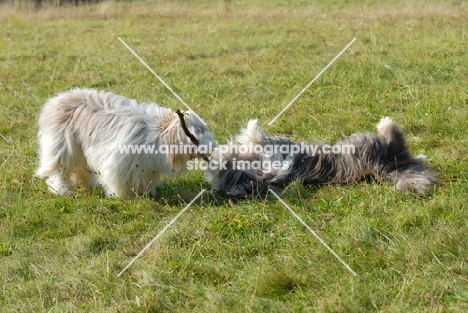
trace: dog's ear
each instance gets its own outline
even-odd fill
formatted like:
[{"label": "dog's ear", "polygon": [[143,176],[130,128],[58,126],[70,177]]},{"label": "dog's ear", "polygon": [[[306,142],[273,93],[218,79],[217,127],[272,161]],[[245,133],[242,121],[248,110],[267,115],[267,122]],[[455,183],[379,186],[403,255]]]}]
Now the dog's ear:
[{"label": "dog's ear", "polygon": [[194,111],[190,110],[186,112],[189,114],[190,118],[190,120],[193,126],[203,128],[207,128],[207,125],[204,120],[199,117]]}]

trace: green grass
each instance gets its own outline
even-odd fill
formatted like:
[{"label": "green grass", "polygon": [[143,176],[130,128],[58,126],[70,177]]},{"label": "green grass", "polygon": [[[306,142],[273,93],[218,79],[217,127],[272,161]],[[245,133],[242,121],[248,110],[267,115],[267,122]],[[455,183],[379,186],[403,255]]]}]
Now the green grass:
[{"label": "green grass", "polygon": [[[467,1],[397,1],[387,5],[376,1],[256,1],[176,1],[105,3],[96,6],[32,9],[21,3],[0,6],[0,286],[0,306],[4,312],[392,312],[459,312],[468,310],[468,239],[467,177],[468,83],[466,21],[468,16]],[[174,109],[184,108],[116,39],[122,37],[169,85],[207,121],[218,142],[225,142],[252,118],[258,118],[268,132],[286,134],[297,140],[332,142],[355,131],[373,131],[380,117],[390,115],[406,132],[413,153],[428,155],[431,167],[439,172],[437,186],[426,199],[395,192],[391,186],[370,181],[354,185],[306,188],[294,183],[283,198],[359,275],[353,276],[274,199],[239,202],[234,207],[206,193],[119,279],[116,274],[203,188],[209,188],[200,172],[192,172],[164,184],[157,199],[106,199],[99,190],[79,190],[72,198],[50,195],[44,182],[33,177],[37,162],[36,119],[43,102],[53,94],[77,86],[104,89],[143,101],[153,101]],[[358,40],[272,127],[266,125],[354,36]]]}]

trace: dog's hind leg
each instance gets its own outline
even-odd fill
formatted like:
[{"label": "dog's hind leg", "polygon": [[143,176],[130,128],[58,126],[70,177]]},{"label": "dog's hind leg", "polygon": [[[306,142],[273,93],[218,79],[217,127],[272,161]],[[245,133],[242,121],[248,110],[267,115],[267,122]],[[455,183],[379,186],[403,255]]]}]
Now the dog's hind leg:
[{"label": "dog's hind leg", "polygon": [[43,146],[40,157],[41,157],[40,166],[36,173],[37,177],[45,178],[50,191],[55,194],[68,195],[72,193],[73,189],[73,185],[71,177],[73,173],[73,164],[70,160],[65,149],[58,149],[56,150],[51,147]]},{"label": "dog's hind leg", "polygon": [[395,123],[392,118],[388,117],[383,117],[377,125],[378,136],[386,143],[390,145],[397,145],[397,148],[401,150],[408,150],[406,140],[403,132]]},{"label": "dog's hind leg", "polygon": [[436,174],[430,170],[426,163],[426,157],[422,155],[412,156],[410,152],[404,135],[401,129],[394,123],[392,119],[388,117],[383,117],[377,125],[378,134],[386,146],[386,154],[382,158],[381,164],[384,169],[380,174],[385,181],[396,185],[396,189],[400,192],[408,192],[423,196],[427,195],[434,183]]},{"label": "dog's hind leg", "polygon": [[77,144],[72,133],[66,130],[49,129],[45,127],[45,130],[39,131],[39,153],[40,165],[36,173],[37,177],[45,178],[51,192],[58,194],[67,195],[73,192],[73,173],[75,166],[74,151],[80,151],[81,149]]},{"label": "dog's hind leg", "polygon": [[396,126],[392,118],[388,117],[385,117],[381,119],[377,125],[377,128],[379,136],[389,143],[394,141],[394,135]]}]

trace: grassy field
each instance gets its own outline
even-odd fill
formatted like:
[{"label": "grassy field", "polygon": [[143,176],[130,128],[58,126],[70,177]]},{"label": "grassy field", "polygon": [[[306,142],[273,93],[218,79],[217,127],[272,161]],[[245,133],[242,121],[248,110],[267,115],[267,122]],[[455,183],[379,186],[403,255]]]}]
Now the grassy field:
[{"label": "grassy field", "polygon": [[[460,312],[468,310],[468,184],[467,180],[468,80],[467,23],[468,5],[467,1],[395,1],[390,5],[378,0],[293,1],[203,1],[107,2],[91,6],[34,9],[25,5],[0,5],[0,289],[0,312],[420,312]],[[211,188],[203,179],[203,173],[195,171],[163,184],[158,198],[107,199],[97,190],[78,190],[73,197],[51,196],[44,182],[33,176],[37,164],[36,119],[44,101],[55,93],[77,86],[104,89],[143,101],[152,101],[173,109],[184,108],[116,38],[121,37],[206,120],[218,142],[225,142],[252,118],[258,118],[268,132],[287,134],[295,140],[329,142],[356,131],[373,131],[380,117],[390,115],[406,132],[413,153],[427,155],[432,168],[439,172],[437,186],[426,199],[395,192],[392,186],[370,181],[350,186],[306,188],[294,183],[282,197],[359,275],[354,277],[274,199],[238,202],[234,207],[206,192],[121,278],[116,275],[202,188]],[[266,125],[354,36],[356,43],[272,126]]]}]

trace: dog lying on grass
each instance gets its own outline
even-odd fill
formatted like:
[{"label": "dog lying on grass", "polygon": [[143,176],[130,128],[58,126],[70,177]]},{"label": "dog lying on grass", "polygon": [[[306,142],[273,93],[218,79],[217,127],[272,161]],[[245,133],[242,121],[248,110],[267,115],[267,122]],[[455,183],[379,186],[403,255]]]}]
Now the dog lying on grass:
[{"label": "dog lying on grass", "polygon": [[297,179],[305,185],[348,184],[360,181],[371,175],[380,180],[395,185],[398,192],[410,192],[420,196],[426,195],[434,184],[435,173],[428,169],[424,155],[412,156],[403,133],[390,117],[383,117],[377,125],[377,134],[356,133],[337,142],[334,146],[297,143],[283,136],[268,136],[258,124],[257,120],[251,120],[248,124],[234,140],[226,145],[218,146],[210,157],[210,164],[206,171],[207,181],[213,184],[214,193],[220,196],[230,198],[251,198],[265,195],[269,188],[281,189]]}]

